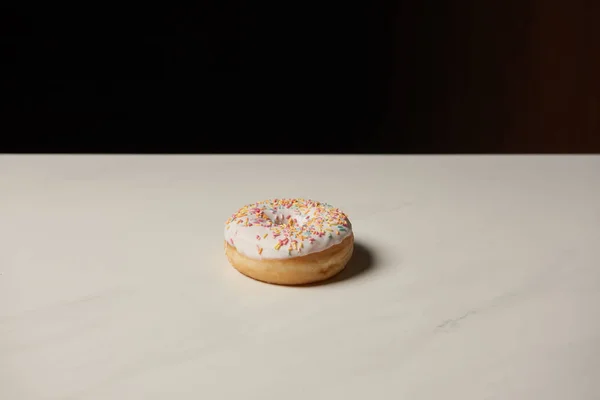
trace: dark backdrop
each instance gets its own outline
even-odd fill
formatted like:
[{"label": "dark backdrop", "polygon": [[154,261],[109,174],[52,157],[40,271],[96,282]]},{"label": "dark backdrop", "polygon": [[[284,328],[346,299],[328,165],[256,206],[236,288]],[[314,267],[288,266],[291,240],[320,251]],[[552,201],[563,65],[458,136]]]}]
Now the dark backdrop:
[{"label": "dark backdrop", "polygon": [[331,153],[598,152],[600,148],[600,1],[512,0],[501,2],[372,1],[360,7],[347,5],[336,9],[297,3],[276,8],[242,2],[202,2],[190,7],[161,7],[144,4],[134,9],[42,6],[1,10],[2,76],[0,152],[86,152],[287,153],[308,152]]}]

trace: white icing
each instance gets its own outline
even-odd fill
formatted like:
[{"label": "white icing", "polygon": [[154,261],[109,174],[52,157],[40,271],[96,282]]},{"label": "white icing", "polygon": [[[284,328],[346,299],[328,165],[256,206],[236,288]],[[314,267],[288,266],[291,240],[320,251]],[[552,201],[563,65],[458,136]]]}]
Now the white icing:
[{"label": "white icing", "polygon": [[309,254],[322,251],[340,243],[352,233],[352,227],[346,215],[338,209],[328,204],[305,199],[274,199],[255,203],[243,207],[226,222],[225,231],[225,240],[241,254],[252,259],[278,259],[303,256]]}]

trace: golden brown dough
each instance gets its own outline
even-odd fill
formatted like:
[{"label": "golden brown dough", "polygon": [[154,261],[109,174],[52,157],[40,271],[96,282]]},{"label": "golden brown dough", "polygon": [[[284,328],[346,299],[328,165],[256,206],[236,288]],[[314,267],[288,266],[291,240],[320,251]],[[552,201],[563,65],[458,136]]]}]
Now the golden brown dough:
[{"label": "golden brown dough", "polygon": [[294,257],[287,259],[251,259],[237,252],[235,248],[225,242],[225,253],[230,263],[241,273],[256,280],[279,285],[298,285],[319,282],[332,277],[342,271],[352,256],[354,245],[354,238],[351,234],[340,243],[320,252],[314,253],[299,257]]}]

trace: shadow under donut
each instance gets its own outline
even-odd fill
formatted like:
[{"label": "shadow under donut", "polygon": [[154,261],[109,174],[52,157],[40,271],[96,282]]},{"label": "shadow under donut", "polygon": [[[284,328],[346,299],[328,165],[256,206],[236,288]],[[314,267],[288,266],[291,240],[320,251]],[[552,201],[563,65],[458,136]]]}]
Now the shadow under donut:
[{"label": "shadow under donut", "polygon": [[355,241],[352,257],[344,269],[338,274],[324,281],[302,285],[298,285],[298,287],[308,287],[326,285],[347,280],[366,273],[372,270],[375,264],[375,258],[372,251],[365,245]]}]

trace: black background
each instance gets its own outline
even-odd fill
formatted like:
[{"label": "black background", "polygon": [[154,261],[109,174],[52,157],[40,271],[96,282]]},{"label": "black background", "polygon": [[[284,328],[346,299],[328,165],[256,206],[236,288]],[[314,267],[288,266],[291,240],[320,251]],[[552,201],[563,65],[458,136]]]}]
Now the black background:
[{"label": "black background", "polygon": [[594,152],[600,150],[598,111],[600,104],[597,77],[598,6],[591,2],[528,1],[515,2],[443,2],[373,1],[360,6],[345,5],[337,9],[298,3],[278,7],[239,2],[204,2],[188,7],[160,7],[146,4],[127,10],[112,6],[4,8],[1,13],[2,45],[2,125],[0,152],[225,153],[416,153],[523,152]]}]

